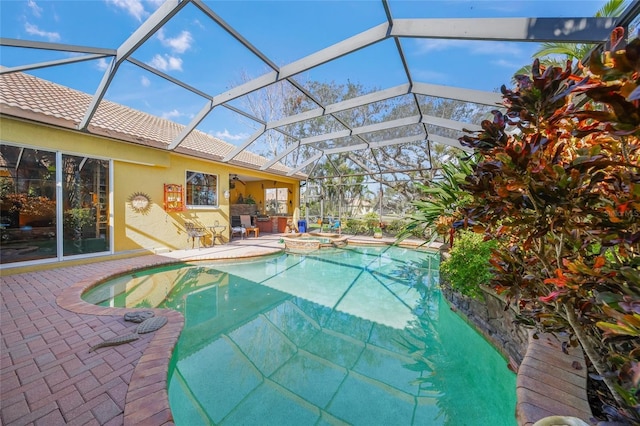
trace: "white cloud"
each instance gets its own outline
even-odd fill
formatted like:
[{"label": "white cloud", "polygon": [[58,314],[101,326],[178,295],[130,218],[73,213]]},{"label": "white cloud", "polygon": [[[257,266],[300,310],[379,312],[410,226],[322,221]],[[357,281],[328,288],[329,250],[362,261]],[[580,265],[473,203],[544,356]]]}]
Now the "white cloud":
[{"label": "white cloud", "polygon": [[116,7],[125,10],[129,14],[135,18],[140,22],[148,15],[148,12],[145,10],[141,0],[106,0],[107,3],[111,3]]},{"label": "white cloud", "polygon": [[180,33],[180,35],[174,38],[166,38],[163,28],[158,31],[158,38],[164,46],[169,47],[173,52],[178,53],[183,53],[190,48],[193,41],[193,39],[190,32],[185,30]]},{"label": "white cloud", "polygon": [[518,69],[527,64],[520,62],[511,61],[503,59],[497,59],[499,60],[494,60],[490,61],[491,64],[504,68],[517,70]]},{"label": "white cloud", "polygon": [[201,29],[205,29],[205,27],[199,19],[194,19],[192,25],[199,27]]},{"label": "white cloud", "polygon": [[182,59],[178,58],[168,55],[164,55],[156,54],[153,58],[148,64],[162,71],[177,70],[182,72]]},{"label": "white cloud", "polygon": [[151,81],[145,76],[142,76],[141,79],[141,85],[144,87],[149,87],[151,85]]},{"label": "white cloud", "polygon": [[102,71],[105,71],[109,66],[109,62],[104,58],[100,58],[97,63],[97,68]]},{"label": "white cloud", "polygon": [[182,116],[185,115],[181,113],[176,109],[171,110],[173,111],[166,112],[162,114],[162,118],[171,120]]},{"label": "white cloud", "polygon": [[39,17],[41,16],[43,9],[38,6],[34,0],[28,0],[27,5],[31,10],[34,16]]},{"label": "white cloud", "polygon": [[215,132],[212,134],[216,137],[225,141],[234,141],[247,139],[249,135],[246,133],[232,134],[226,129],[222,132]]},{"label": "white cloud", "polygon": [[449,82],[451,76],[447,74],[439,72],[417,69],[413,74],[414,80],[419,81],[425,81],[434,82],[445,83]]},{"label": "white cloud", "polygon": [[41,30],[35,25],[26,22],[25,27],[25,31],[29,34],[46,38],[50,42],[60,41],[60,35],[56,32],[48,32]]},{"label": "white cloud", "polygon": [[453,47],[457,41],[456,40],[436,39],[421,39],[417,40],[416,39],[417,51],[418,54],[423,54],[435,51],[441,51],[449,49]]},{"label": "white cloud", "polygon": [[463,40],[436,39],[421,39],[416,40],[417,48],[417,54],[423,54],[440,51],[450,50],[462,50],[471,54],[484,55],[521,55],[523,50],[511,43],[495,41]]}]

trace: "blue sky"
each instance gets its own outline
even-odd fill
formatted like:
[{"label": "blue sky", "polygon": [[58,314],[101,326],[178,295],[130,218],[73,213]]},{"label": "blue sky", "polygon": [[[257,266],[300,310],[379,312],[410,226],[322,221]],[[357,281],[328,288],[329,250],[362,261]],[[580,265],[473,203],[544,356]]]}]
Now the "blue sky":
[{"label": "blue sky", "polygon": [[[387,21],[381,1],[376,0],[288,1],[234,1],[205,2],[211,9],[278,65],[285,65]],[[242,74],[255,78],[266,71],[265,65],[240,45],[193,5],[189,5],[135,52],[133,57],[214,96],[240,84]],[[0,37],[116,49],[159,5],[162,1],[122,0],[0,0]],[[415,81],[492,91],[509,82],[515,70],[532,61],[531,56],[538,46],[532,43],[464,42],[449,40],[408,39],[401,42]],[[389,0],[393,18],[434,18],[592,16],[606,2],[585,0],[485,1]],[[185,91],[134,65],[124,63],[110,87],[106,99],[187,125],[206,102],[203,98]],[[394,43],[389,40],[331,62],[297,77],[302,81],[309,80],[342,83],[349,81],[359,83],[369,90],[386,88],[407,82]],[[31,71],[35,75],[91,94],[95,92],[107,65],[103,59]],[[246,122],[224,108],[217,108],[197,128],[232,143],[240,143],[254,130]],[[0,64],[9,67],[64,58],[70,54],[37,50],[0,47]]]}]

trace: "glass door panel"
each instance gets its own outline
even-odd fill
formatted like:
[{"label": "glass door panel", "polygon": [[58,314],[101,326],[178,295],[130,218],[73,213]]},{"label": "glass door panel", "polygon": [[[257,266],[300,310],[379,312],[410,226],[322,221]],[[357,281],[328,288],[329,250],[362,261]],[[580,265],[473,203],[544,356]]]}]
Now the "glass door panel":
[{"label": "glass door panel", "polygon": [[109,247],[109,168],[109,161],[79,156],[62,155],[63,248],[64,256],[108,251]]},{"label": "glass door panel", "polygon": [[52,152],[2,144],[0,148],[0,263],[4,264],[57,257],[56,232],[56,155]]}]

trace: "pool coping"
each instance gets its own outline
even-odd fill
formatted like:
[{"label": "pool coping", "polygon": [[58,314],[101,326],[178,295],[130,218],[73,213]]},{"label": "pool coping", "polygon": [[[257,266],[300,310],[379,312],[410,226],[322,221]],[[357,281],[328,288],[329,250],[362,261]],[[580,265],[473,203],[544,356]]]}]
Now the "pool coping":
[{"label": "pool coping", "polygon": [[112,278],[138,270],[156,266],[193,262],[253,258],[270,255],[283,252],[283,248],[275,244],[279,239],[261,239],[242,240],[233,245],[214,246],[208,250],[183,250],[161,255],[153,255],[138,257],[134,269],[130,264],[118,265],[107,273],[90,276],[65,288],[56,299],[56,303],[61,308],[77,314],[100,316],[118,316],[122,318],[126,312],[151,311],[157,316],[163,316],[168,319],[167,324],[156,331],[135,366],[126,393],[123,422],[125,426],[138,424],[167,425],[174,424],[168,397],[168,380],[169,366],[173,351],[184,326],[184,318],[181,313],[168,309],[127,308],[101,307],[82,300],[83,293]]},{"label": "pool coping", "polygon": [[[271,239],[251,238],[205,250],[185,250],[155,255],[151,254],[127,259],[105,260],[82,266],[63,266],[58,271],[70,271],[82,268],[79,272],[92,271],[77,282],[69,272],[51,274],[47,271],[36,271],[7,276],[7,282],[12,282],[8,289],[3,284],[3,298],[7,295],[11,296],[12,287],[20,289],[20,282],[34,280],[33,288],[44,298],[47,293],[37,290],[37,285],[46,283],[50,276],[56,275],[50,292],[58,308],[83,318],[81,325],[86,328],[87,322],[94,322],[91,318],[102,317],[98,328],[90,325],[89,334],[80,329],[74,339],[84,336],[87,340],[74,345],[61,355],[74,353],[88,349],[91,344],[99,343],[96,338],[112,337],[114,333],[124,333],[124,312],[150,310],[169,319],[167,324],[148,337],[120,347],[99,349],[93,357],[79,356],[87,365],[81,366],[83,378],[91,374],[98,358],[123,355],[133,370],[120,376],[126,381],[124,395],[113,400],[122,407],[119,415],[104,423],[99,421],[100,417],[93,400],[83,412],[91,411],[99,423],[113,425],[119,424],[132,425],[136,424],[169,425],[174,424],[168,397],[168,372],[172,353],[184,325],[184,317],[179,312],[165,309],[113,308],[96,306],[82,300],[81,294],[88,289],[116,276],[149,267],[203,260],[225,260],[255,257],[282,252],[282,245],[278,243],[279,235]],[[584,367],[584,359],[569,357],[563,360],[561,344],[546,336],[538,339],[530,338],[527,353],[518,371],[517,390],[517,421],[519,425],[530,425],[540,418],[549,415],[575,415],[588,421],[591,414],[586,397],[586,386],[581,382],[576,386],[559,385],[562,374],[585,375],[587,368],[577,369],[574,360]],[[12,351],[23,351],[15,345],[32,347],[34,339],[47,330],[34,332],[33,323],[28,331],[15,332],[18,322],[30,318],[35,321],[36,316],[24,316],[29,312],[18,304],[17,319],[9,331],[3,326],[3,349],[8,338],[22,337],[22,342],[12,343],[3,357],[2,373],[14,378],[18,368],[27,364],[14,365]],[[48,365],[59,369],[64,360],[50,361],[40,365],[46,354],[56,353],[51,342],[48,347],[34,346],[31,351],[27,380],[48,380],[50,372],[43,370]],[[35,382],[4,384],[2,403],[28,400]],[[14,420],[6,421],[7,425],[44,421],[56,413],[40,414],[44,411],[32,408],[23,406],[18,413],[11,413]],[[351,237],[348,242],[358,245],[388,245],[394,243],[392,239],[375,240],[367,237]],[[579,412],[565,406],[573,399],[567,393],[576,391],[587,410]],[[565,373],[548,374],[549,364],[555,367],[559,358]],[[52,400],[60,406],[61,401],[52,395],[41,402],[50,410]],[[49,308],[34,306],[33,314],[42,317]],[[8,407],[3,404],[3,411],[12,411],[25,404],[21,402]],[[417,248],[422,244],[410,241],[402,245]],[[59,331],[61,339],[69,340],[67,331]],[[10,309],[2,315],[9,319],[14,315]],[[70,285],[65,285],[64,276],[74,280]],[[51,333],[51,325],[48,325],[45,341]],[[59,388],[63,383],[53,386],[49,383],[51,389]],[[61,292],[54,291],[57,285]],[[57,398],[70,398],[64,395]]]},{"label": "pool coping", "polygon": [[[557,416],[562,417],[577,418],[589,423],[593,417],[586,390],[588,372],[583,352],[580,346],[572,347],[567,338],[547,333],[540,333],[529,330],[527,350],[517,373],[516,393],[517,399],[516,416],[519,426],[532,426],[538,421],[547,417]],[[562,421],[554,424],[564,424]]]},{"label": "pool coping", "polygon": [[[123,425],[145,424],[164,425],[173,424],[173,418],[169,404],[167,389],[169,365],[173,350],[177,342],[184,325],[184,318],[182,314],[176,311],[168,309],[152,309],[101,307],[84,301],[81,296],[84,292],[106,281],[119,275],[132,272],[131,268],[122,265],[119,269],[114,269],[107,275],[89,277],[70,286],[63,290],[56,300],[59,307],[78,314],[106,316],[118,316],[123,317],[126,312],[151,311],[157,316],[163,316],[167,318],[167,324],[156,331],[135,366],[126,392]],[[153,256],[148,258],[149,262],[140,262],[136,269],[179,263],[184,261],[163,257]]]},{"label": "pool coping", "polygon": [[[184,325],[184,317],[179,312],[167,309],[156,309],[101,307],[82,300],[82,294],[108,280],[135,270],[158,266],[182,263],[250,258],[266,256],[286,251],[280,246],[273,246],[274,241],[279,243],[281,236],[261,247],[252,246],[259,240],[253,239],[239,240],[236,245],[250,247],[241,253],[237,252],[220,251],[220,245],[217,251],[203,250],[190,250],[175,252],[169,258],[166,254],[141,256],[134,269],[129,265],[120,265],[105,273],[88,277],[65,288],[56,299],[57,306],[76,314],[123,317],[126,312],[151,311],[157,316],[165,316],[168,320],[167,324],[155,332],[136,365],[129,383],[126,395],[123,422],[124,426],[140,424],[169,425],[174,424],[168,397],[168,380],[169,366],[173,351]],[[340,241],[347,241],[354,245],[391,245],[395,239],[371,239],[364,237],[355,237],[343,236]],[[404,247],[419,248],[423,243],[409,240],[400,245]]]}]

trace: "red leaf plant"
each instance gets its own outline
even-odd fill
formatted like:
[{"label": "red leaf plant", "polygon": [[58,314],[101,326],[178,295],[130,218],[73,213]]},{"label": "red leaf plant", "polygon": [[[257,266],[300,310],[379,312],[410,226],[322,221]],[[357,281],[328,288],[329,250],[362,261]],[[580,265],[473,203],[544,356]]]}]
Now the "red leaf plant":
[{"label": "red leaf plant", "polygon": [[568,331],[576,339],[611,392],[623,417],[632,421],[640,421],[638,377],[640,354],[640,279],[640,114],[638,88],[640,84],[640,40],[635,39],[620,51],[593,54],[585,75],[573,75],[570,62],[564,69],[556,67],[543,68],[536,59],[530,76],[518,75],[515,89],[502,88],[505,111],[493,111],[494,119],[482,122],[482,130],[465,135],[459,140],[481,158],[462,187],[474,198],[462,211],[464,222],[475,223],[487,237],[497,241],[499,248],[493,253],[494,287],[519,309],[525,323],[545,331]]}]

